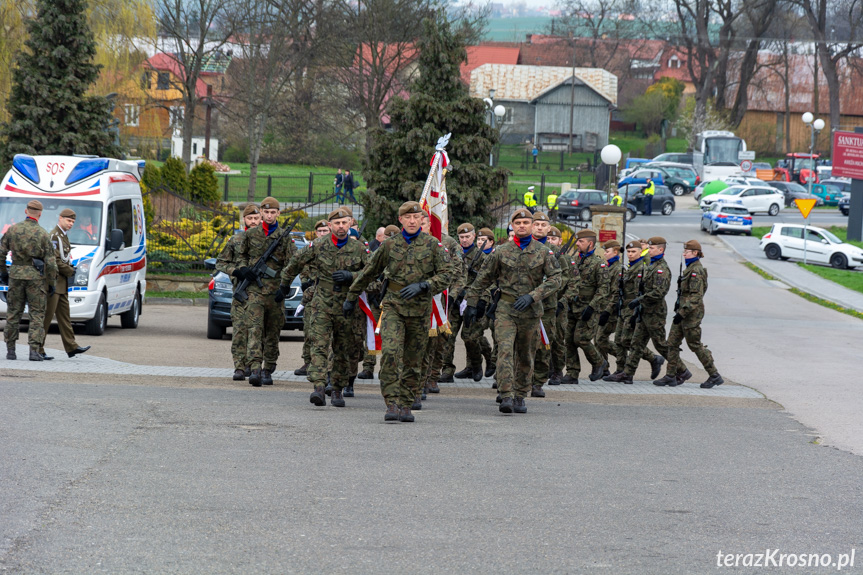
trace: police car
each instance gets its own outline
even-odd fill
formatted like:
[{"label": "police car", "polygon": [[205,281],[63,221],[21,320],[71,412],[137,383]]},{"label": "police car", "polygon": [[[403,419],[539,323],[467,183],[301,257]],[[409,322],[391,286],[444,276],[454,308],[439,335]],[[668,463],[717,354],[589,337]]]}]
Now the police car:
[{"label": "police car", "polygon": [[714,235],[720,232],[735,232],[751,236],[753,223],[752,217],[749,212],[742,204],[734,203],[717,202],[703,212],[701,222],[701,230]]}]

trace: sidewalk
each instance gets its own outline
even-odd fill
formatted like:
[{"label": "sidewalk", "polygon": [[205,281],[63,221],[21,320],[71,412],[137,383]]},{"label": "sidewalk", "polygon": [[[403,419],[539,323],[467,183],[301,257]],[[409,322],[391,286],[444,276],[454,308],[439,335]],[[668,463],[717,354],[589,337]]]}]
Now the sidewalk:
[{"label": "sidewalk", "polygon": [[721,239],[742,257],[766,272],[790,286],[845,308],[854,310],[863,313],[863,294],[850,289],[812,273],[797,265],[796,261],[769,260],[759,247],[760,240],[752,237],[741,236],[719,235]]}]

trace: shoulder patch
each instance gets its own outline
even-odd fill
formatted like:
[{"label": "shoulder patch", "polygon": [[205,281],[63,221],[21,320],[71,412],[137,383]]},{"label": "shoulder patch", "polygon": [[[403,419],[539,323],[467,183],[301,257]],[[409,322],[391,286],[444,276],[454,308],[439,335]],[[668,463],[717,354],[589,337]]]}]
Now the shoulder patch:
[{"label": "shoulder patch", "polygon": [[371,252],[369,251],[371,250],[367,249],[365,250],[367,254]]},{"label": "shoulder patch", "polygon": [[550,249],[548,253],[550,253],[548,254],[553,256],[555,255],[553,251],[551,250]]},{"label": "shoulder patch", "polygon": [[604,263],[600,264],[601,269],[602,268],[604,268],[608,265],[605,263]]},{"label": "shoulder patch", "polygon": [[658,269],[657,272],[658,274],[662,274],[663,272],[663,270],[662,269]]},{"label": "shoulder patch", "polygon": [[691,272],[691,277],[696,277],[697,275],[694,271],[692,274]]}]

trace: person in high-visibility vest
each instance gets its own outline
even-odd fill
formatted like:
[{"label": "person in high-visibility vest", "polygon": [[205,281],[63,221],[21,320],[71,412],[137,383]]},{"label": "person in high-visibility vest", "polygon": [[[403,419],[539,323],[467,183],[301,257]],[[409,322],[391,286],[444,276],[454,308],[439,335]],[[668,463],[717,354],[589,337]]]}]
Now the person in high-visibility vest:
[{"label": "person in high-visibility vest", "polygon": [[535,198],[534,192],[535,186],[529,186],[527,191],[523,197],[523,201],[526,208],[533,214],[536,210],[537,202]]},{"label": "person in high-visibility vest", "polygon": [[558,200],[558,196],[553,190],[547,197],[546,202],[548,210],[548,214],[550,218],[554,219],[556,216],[556,212]]},{"label": "person in high-visibility vest", "polygon": [[643,190],[644,196],[644,200],[643,213],[648,216],[652,214],[652,203],[653,197],[655,193],[655,185],[652,179],[647,179],[647,183]]},{"label": "person in high-visibility vest", "polygon": [[620,189],[616,190],[614,195],[611,200],[611,205],[618,206],[622,206],[623,202],[623,200],[620,194],[619,190]]}]

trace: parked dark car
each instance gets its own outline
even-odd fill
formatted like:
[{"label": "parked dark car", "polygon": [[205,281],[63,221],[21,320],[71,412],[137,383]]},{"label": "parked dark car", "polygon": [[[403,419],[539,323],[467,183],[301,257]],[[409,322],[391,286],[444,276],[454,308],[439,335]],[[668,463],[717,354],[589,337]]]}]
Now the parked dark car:
[{"label": "parked dark car", "polygon": [[697,177],[695,173],[679,174],[677,170],[672,170],[660,165],[660,167],[652,163],[637,170],[623,178],[618,183],[618,187],[635,184],[638,185],[645,185],[649,177],[657,186],[662,185],[668,187],[674,195],[681,196],[691,192],[697,184],[691,184],[686,177]]},{"label": "parked dark car", "polygon": [[[664,215],[670,215],[676,208],[676,204],[674,196],[666,186],[655,185],[655,190],[654,197],[652,201],[652,212]],[[620,193],[625,194],[628,204],[633,206],[639,212],[644,213],[644,200],[643,185],[630,185],[619,188]]]},{"label": "parked dark car", "polygon": [[664,153],[652,159],[653,162],[671,162],[693,165],[693,154],[689,153]]},{"label": "parked dark car", "polygon": [[785,196],[785,207],[791,206],[796,199],[816,199],[816,206],[820,206],[824,203],[823,199],[809,193],[805,187],[796,182],[769,181],[767,184],[781,191]]},{"label": "parked dark car", "polygon": [[[607,197],[605,192],[589,189],[571,189],[561,195],[558,200],[558,216],[562,219],[572,218],[577,220],[588,221],[592,218],[591,206],[598,205],[605,205]],[[636,215],[636,207],[632,204],[628,204],[628,209],[626,213],[626,217],[627,221],[631,221]]]},{"label": "parked dark car", "polygon": [[[232,325],[230,310],[233,296],[233,288],[230,277],[221,272],[216,272],[209,285],[209,293],[207,327],[207,339],[222,339],[226,333],[226,329]],[[296,276],[291,285],[291,289],[284,301],[285,322],[282,328],[284,330],[303,330],[303,309],[297,314],[297,309],[302,301],[301,280]],[[216,260],[212,258],[204,261],[208,268],[213,269]]]},{"label": "parked dark car", "polygon": [[844,194],[842,198],[839,200],[838,207],[839,211],[845,216],[848,216],[850,212],[850,194]]}]

